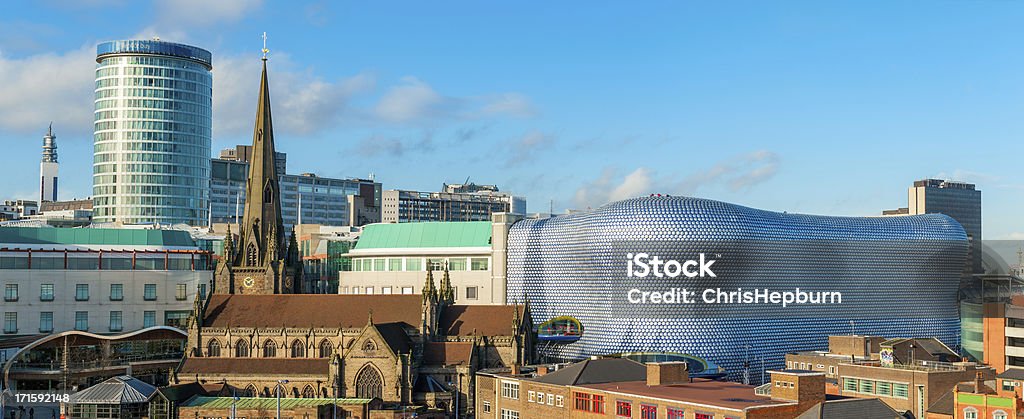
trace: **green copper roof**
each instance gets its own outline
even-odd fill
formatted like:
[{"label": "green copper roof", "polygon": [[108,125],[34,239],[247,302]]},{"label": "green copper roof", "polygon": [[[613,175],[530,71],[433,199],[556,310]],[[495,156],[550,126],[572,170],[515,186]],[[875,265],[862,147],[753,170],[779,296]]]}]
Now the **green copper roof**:
[{"label": "green copper roof", "polygon": [[365,226],[356,245],[355,250],[390,248],[420,248],[443,247],[489,247],[491,243],[491,223],[487,221],[472,221],[468,222],[420,222],[389,224],[373,224]]},{"label": "green copper roof", "polygon": [[172,230],[144,230],[96,228],[0,227],[0,243],[7,244],[44,245],[97,245],[120,246],[173,246],[194,247],[195,243],[188,232]]},{"label": "green copper roof", "polygon": [[[333,404],[344,405],[357,405],[370,403],[372,399],[348,398],[292,398],[282,397],[280,401],[282,410],[297,407],[310,407]],[[215,409],[231,409],[233,397],[212,397],[196,396],[185,402],[181,407],[199,407]],[[237,409],[277,409],[277,397],[260,398],[250,397],[240,397],[235,405]]]}]

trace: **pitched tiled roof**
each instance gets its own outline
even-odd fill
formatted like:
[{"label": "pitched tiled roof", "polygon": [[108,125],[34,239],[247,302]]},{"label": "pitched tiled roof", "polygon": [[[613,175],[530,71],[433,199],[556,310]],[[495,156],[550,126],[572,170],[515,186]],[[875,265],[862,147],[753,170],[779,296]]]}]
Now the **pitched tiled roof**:
[{"label": "pitched tiled roof", "polygon": [[473,343],[467,342],[432,342],[424,344],[422,363],[425,365],[469,365],[471,361],[473,353]]},{"label": "pitched tiled roof", "polygon": [[179,372],[182,377],[186,378],[191,374],[247,374],[258,375],[262,374],[273,375],[327,375],[329,371],[329,360],[316,358],[310,359],[306,358],[300,359],[276,358],[215,358],[190,357],[186,359]]},{"label": "pitched tiled roof", "polygon": [[645,365],[625,358],[600,358],[581,361],[535,379],[540,382],[561,385],[579,385],[646,380],[647,374],[647,369]]},{"label": "pitched tiled roof", "polygon": [[351,328],[366,326],[372,308],[374,323],[402,322],[415,327],[421,323],[421,297],[417,295],[348,295],[326,294],[285,294],[281,295],[213,295],[207,308],[204,323],[204,327],[312,327],[333,328],[338,327]]},{"label": "pitched tiled roof", "polygon": [[402,323],[385,323],[379,324],[375,323],[375,326],[387,344],[396,353],[409,353],[411,344],[408,336]]},{"label": "pitched tiled roof", "polygon": [[817,404],[806,412],[797,417],[797,419],[902,419],[904,417],[879,399],[864,399],[855,398],[849,399],[828,401]]},{"label": "pitched tiled roof", "polygon": [[187,400],[196,395],[205,396],[209,394],[207,388],[197,382],[183,384],[171,385],[159,388],[158,391],[169,401],[178,403]]},{"label": "pitched tiled roof", "polygon": [[451,336],[513,336],[512,323],[515,310],[519,310],[521,316],[523,311],[523,306],[499,305],[454,305],[444,309],[439,322],[439,328],[442,333]]}]

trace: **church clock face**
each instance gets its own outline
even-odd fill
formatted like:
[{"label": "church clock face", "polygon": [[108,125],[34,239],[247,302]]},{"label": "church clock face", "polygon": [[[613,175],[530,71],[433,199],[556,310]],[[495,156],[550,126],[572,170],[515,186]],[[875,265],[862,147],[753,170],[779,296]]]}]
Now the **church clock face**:
[{"label": "church clock face", "polygon": [[254,286],[254,279],[251,277],[245,277],[243,281],[243,286],[247,288],[250,288]]}]

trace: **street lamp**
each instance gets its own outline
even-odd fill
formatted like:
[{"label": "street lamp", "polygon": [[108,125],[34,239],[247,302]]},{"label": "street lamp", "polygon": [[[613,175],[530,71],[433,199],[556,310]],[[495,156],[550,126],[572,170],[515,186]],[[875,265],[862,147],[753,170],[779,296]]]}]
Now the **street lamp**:
[{"label": "street lamp", "polygon": [[281,380],[278,380],[275,388],[277,399],[277,414],[276,418],[281,419],[281,391],[283,387],[283,384],[287,384],[289,381],[285,379]]}]

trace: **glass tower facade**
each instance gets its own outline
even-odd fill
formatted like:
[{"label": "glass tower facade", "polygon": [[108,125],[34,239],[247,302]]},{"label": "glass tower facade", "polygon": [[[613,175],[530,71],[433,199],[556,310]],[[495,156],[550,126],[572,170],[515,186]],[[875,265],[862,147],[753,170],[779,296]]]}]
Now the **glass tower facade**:
[{"label": "glass tower facade", "polygon": [[[535,326],[566,315],[580,323],[580,339],[539,348],[542,354],[556,359],[581,359],[588,356],[633,352],[661,352],[693,354],[723,367],[734,380],[741,377],[745,363],[780,369],[786,352],[826,349],[828,336],[854,333],[890,337],[936,337],[952,347],[959,347],[958,284],[968,253],[967,235],[959,223],[944,214],[932,214],[898,217],[835,217],[771,212],[711,200],[681,197],[651,197],[614,202],[592,211],[544,219],[525,219],[512,225],[508,236],[507,301],[528,301]],[[777,292],[780,299],[756,297]],[[677,264],[651,262],[654,257]],[[794,299],[783,305],[789,294]]]},{"label": "glass tower facade", "polygon": [[147,223],[205,225],[208,219],[209,203],[212,109],[212,64],[210,52],[197,47],[154,40],[105,41],[97,46],[95,102],[93,196],[95,222]]}]

